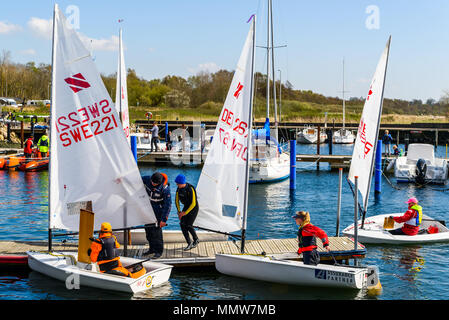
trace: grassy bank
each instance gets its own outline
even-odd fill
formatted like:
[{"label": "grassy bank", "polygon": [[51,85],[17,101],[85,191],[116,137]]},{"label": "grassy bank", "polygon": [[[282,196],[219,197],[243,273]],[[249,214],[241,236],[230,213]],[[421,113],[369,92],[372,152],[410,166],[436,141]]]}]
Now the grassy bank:
[{"label": "grassy bank", "polygon": [[[216,121],[221,111],[223,104],[215,102],[207,102],[195,108],[141,107],[131,106],[129,110],[131,122],[146,119],[145,113],[150,112],[153,114],[153,120],[172,120],[195,121]],[[334,120],[338,123],[342,121],[342,106],[338,104],[328,104],[324,105],[315,103],[286,100],[277,108],[282,112],[281,119],[284,122],[324,122],[325,118],[325,114],[327,111],[327,122],[331,124]],[[399,124],[406,124],[423,122],[428,123],[438,123],[449,122],[448,116],[442,115],[436,115],[390,114],[383,113],[382,118],[382,123]],[[20,120],[19,115],[49,115],[49,107],[23,107],[22,112],[17,108],[3,107],[3,112],[15,112],[16,118]],[[358,123],[359,121],[363,105],[348,105],[346,108],[346,123]],[[265,101],[261,99],[256,99],[254,107],[254,113],[256,121],[264,121],[266,114]],[[274,106],[271,104],[270,116],[273,119]],[[31,118],[25,118],[24,121],[29,122]]]}]

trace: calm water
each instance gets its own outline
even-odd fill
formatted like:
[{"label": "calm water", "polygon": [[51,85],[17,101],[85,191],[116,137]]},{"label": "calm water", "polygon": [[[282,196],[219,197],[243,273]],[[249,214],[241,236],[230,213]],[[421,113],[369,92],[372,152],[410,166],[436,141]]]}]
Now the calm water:
[{"label": "calm water", "polygon": [[[326,164],[320,164],[320,171],[316,171],[316,164],[298,163],[297,186],[296,192],[290,193],[288,180],[272,184],[251,185],[249,195],[248,227],[247,232],[249,239],[282,238],[294,238],[297,228],[291,216],[296,210],[308,210],[311,214],[312,222],[326,231],[332,237],[336,231],[336,215],[338,184],[338,172],[331,172]],[[384,294],[377,298],[383,300],[410,299],[447,299],[449,295],[449,281],[447,273],[449,243],[432,245],[395,247],[391,246],[367,246],[368,253],[363,263],[378,265]],[[362,292],[307,288],[273,284],[234,278],[222,275],[211,268],[200,272],[175,270],[169,282],[163,286],[133,297],[118,293],[102,292],[101,299],[146,299],[150,298],[171,299],[371,299]],[[47,240],[48,172],[30,173],[0,171],[0,240]],[[381,196],[371,195],[368,208],[368,215],[399,212],[405,212],[407,198],[414,196],[418,198],[426,213],[437,219],[448,220],[447,211],[449,192],[440,191],[446,187],[428,186],[421,188],[406,184],[392,186],[383,177]],[[36,272],[6,273],[0,271],[0,299],[99,299],[98,291],[93,289],[67,290],[62,282],[50,279]],[[184,173],[190,183],[196,185],[202,168],[192,167],[165,167],[160,170],[168,175],[174,196],[176,187],[174,179],[178,173]],[[352,223],[354,210],[352,193],[344,180],[342,202],[341,229]],[[173,205],[167,229],[179,229],[178,219]],[[352,154],[352,146],[334,146],[333,154]],[[297,153],[315,153],[316,146],[297,145]],[[154,173],[156,167],[141,167],[142,175]],[[439,147],[436,153],[440,156],[445,156],[445,147]],[[328,154],[328,145],[321,145],[321,154]]]}]

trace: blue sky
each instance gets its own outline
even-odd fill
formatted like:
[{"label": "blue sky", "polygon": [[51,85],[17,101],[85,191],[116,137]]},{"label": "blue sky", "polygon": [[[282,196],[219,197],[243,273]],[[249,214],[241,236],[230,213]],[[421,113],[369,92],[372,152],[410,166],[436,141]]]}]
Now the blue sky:
[{"label": "blue sky", "polygon": [[[342,76],[342,59],[345,58],[346,88],[348,96],[365,96],[379,58],[390,33],[392,42],[385,94],[386,98],[415,99],[440,98],[445,90],[449,90],[449,0],[422,1],[414,0],[365,1],[361,0],[273,0],[275,45],[288,45],[276,50],[276,70],[281,70],[283,82],[290,81],[295,89],[310,90],[329,96],[341,96]],[[123,28],[126,64],[137,71],[138,75],[147,79],[161,78],[167,75],[190,76],[201,70],[216,71],[220,69],[234,70],[249,27],[246,22],[251,14],[256,13],[258,17],[257,30],[257,45],[266,46],[266,14],[267,0],[182,0],[74,1],[58,1],[61,10],[70,18],[79,22],[79,33],[91,44],[99,71],[106,74],[115,73],[117,66],[117,39],[119,26]],[[11,52],[13,61],[24,63],[30,61],[50,63],[51,51],[51,31],[50,24],[54,1],[41,0],[37,1],[15,0],[2,3],[0,15],[0,51],[7,50]],[[266,52],[262,49],[257,49],[257,71],[266,70]],[[119,25],[118,19],[125,20]]]}]

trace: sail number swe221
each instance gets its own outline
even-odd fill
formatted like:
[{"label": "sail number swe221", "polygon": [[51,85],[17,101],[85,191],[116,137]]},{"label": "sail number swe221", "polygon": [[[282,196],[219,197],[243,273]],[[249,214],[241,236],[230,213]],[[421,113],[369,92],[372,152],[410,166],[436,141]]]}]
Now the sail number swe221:
[{"label": "sail number swe221", "polygon": [[117,119],[112,112],[112,108],[108,100],[105,99],[86,107],[82,107],[65,115],[58,117],[56,121],[56,127],[59,139],[62,143],[62,147],[68,147],[74,143],[78,143],[104,133],[112,130],[118,127]]},{"label": "sail number swe221", "polygon": [[247,132],[248,126],[247,122],[244,121],[235,116],[234,113],[226,108],[224,108],[219,121],[223,124],[219,128],[219,137],[220,141],[229,151],[233,152],[234,156],[241,159],[241,160],[246,161],[247,148],[244,144],[245,138],[247,138],[248,133]]}]

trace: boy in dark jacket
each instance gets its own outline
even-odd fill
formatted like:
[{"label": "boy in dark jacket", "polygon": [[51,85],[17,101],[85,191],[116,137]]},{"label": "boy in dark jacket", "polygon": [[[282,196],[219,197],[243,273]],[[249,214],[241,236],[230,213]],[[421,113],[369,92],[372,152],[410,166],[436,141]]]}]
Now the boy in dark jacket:
[{"label": "boy in dark jacket", "polygon": [[150,199],[151,204],[157,220],[156,225],[145,225],[146,236],[150,246],[149,250],[143,254],[154,254],[153,258],[156,259],[162,256],[164,246],[163,245],[163,238],[162,229],[166,224],[171,208],[171,201],[170,188],[166,176],[156,171],[152,176],[142,176],[143,181]]}]

